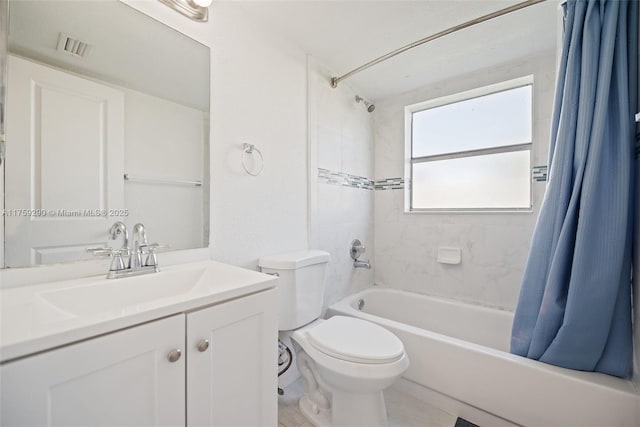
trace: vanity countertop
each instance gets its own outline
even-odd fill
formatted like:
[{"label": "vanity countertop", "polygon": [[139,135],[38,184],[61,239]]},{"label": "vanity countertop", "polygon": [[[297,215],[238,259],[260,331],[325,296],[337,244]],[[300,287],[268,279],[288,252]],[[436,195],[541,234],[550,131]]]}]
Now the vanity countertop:
[{"label": "vanity countertop", "polygon": [[274,287],[277,283],[277,277],[212,261],[205,261],[165,267],[160,272],[136,277],[107,280],[103,275],[0,290],[0,362],[3,362],[179,313],[186,312]]}]

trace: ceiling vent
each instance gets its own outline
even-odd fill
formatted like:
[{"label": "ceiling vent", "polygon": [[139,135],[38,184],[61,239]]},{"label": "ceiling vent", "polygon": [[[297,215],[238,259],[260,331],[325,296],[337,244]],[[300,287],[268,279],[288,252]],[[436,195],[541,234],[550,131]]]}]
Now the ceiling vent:
[{"label": "ceiling vent", "polygon": [[92,46],[86,42],[70,36],[64,33],[59,33],[59,35],[57,47],[57,51],[66,53],[73,56],[78,57],[86,57],[89,52]]}]

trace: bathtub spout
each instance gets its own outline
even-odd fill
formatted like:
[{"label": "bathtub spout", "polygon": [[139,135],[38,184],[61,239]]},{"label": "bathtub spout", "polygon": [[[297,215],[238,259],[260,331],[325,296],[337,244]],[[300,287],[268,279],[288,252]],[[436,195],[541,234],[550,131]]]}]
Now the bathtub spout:
[{"label": "bathtub spout", "polygon": [[370,263],[367,259],[367,261],[355,260],[354,263],[354,267],[357,268],[361,268],[370,269],[371,267]]}]

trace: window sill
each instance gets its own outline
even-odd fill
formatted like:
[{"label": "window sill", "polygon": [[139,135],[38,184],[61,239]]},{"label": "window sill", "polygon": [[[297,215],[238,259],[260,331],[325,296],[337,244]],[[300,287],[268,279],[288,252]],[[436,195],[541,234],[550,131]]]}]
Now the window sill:
[{"label": "window sill", "polygon": [[508,209],[416,209],[404,210],[404,214],[475,214],[534,214],[534,208],[524,208],[520,209],[516,208],[510,208]]}]

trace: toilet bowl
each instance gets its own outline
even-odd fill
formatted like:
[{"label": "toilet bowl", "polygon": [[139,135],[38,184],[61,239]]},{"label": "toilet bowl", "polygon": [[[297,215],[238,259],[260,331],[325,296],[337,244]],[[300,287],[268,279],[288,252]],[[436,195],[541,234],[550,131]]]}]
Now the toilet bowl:
[{"label": "toilet bowl", "polygon": [[318,320],[294,332],[292,339],[301,347],[297,353],[298,366],[305,381],[305,392],[299,403],[300,411],[317,427],[333,426],[387,426],[388,420],[382,391],[392,384],[410,365],[402,343],[395,335],[378,325],[359,319],[341,316],[336,316],[326,320]]}]

